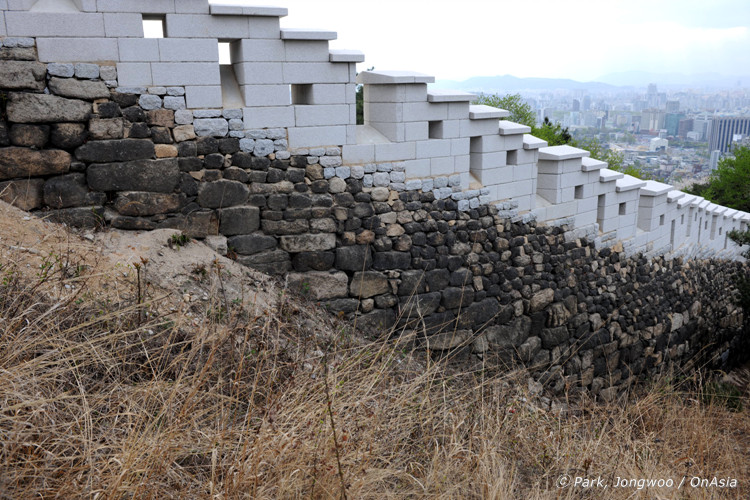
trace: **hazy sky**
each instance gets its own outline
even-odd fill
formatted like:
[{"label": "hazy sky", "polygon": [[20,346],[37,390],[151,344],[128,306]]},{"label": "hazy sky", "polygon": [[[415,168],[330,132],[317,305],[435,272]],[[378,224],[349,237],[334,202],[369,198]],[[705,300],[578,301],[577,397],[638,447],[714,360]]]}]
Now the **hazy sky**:
[{"label": "hazy sky", "polygon": [[[282,27],[327,29],[339,32],[331,47],[362,50],[367,58],[358,68],[414,70],[433,75],[440,79],[465,79],[472,76],[489,76],[509,74],[520,77],[548,77],[592,80],[609,73],[636,70],[664,73],[677,72],[688,74],[707,73],[742,76],[750,73],[750,1],[746,0],[524,0],[462,0],[458,1],[434,0],[263,0],[260,4],[288,7],[290,16],[281,19]],[[253,5],[252,1],[215,0],[215,3],[243,3]]]}]

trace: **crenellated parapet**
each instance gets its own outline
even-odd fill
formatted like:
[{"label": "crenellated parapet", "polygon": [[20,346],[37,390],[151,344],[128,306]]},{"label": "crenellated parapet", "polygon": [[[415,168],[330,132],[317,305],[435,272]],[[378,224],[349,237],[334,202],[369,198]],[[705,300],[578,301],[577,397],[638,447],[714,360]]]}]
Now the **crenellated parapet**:
[{"label": "crenellated parapet", "polygon": [[[324,181],[357,179],[368,192],[383,187],[398,193],[429,192],[437,199],[455,202],[460,213],[492,203],[504,218],[568,226],[605,247],[621,242],[629,253],[737,256],[737,247],[726,237],[729,231],[746,227],[750,215],[720,207],[657,182],[645,182],[607,169],[606,163],[589,158],[589,152],[567,146],[549,147],[526,126],[507,121],[508,111],[472,103],[476,96],[467,92],[430,89],[435,77],[411,71],[356,71],[356,64],[364,61],[364,54],[354,50],[332,50],[328,43],[337,38],[335,31],[281,27],[286,7],[209,4],[207,0],[0,0],[0,48],[4,90],[49,93],[36,100],[79,99],[81,110],[91,103],[93,113],[82,118],[91,137],[135,139],[146,133],[141,123],[131,121],[135,112],[125,111],[123,117],[98,113],[96,100],[116,95],[119,102],[136,104],[149,115],[172,116],[168,143],[155,148],[159,155],[190,155],[192,139],[224,142],[224,151],[234,150],[260,158],[271,154],[282,162],[299,155],[319,159]],[[21,98],[10,96],[10,124],[34,123],[34,109],[20,105]],[[356,125],[356,85],[363,85],[364,124]],[[148,38],[143,23],[157,23],[162,37]],[[225,44],[230,60],[219,62],[220,44]],[[74,112],[68,109],[59,117],[69,121]]]}]

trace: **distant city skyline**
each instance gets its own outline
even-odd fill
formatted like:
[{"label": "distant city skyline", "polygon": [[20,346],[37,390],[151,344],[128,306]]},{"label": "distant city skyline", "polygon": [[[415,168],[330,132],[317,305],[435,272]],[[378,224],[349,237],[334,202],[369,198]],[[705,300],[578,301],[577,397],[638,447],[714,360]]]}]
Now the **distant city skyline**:
[{"label": "distant city skyline", "polygon": [[[261,3],[287,7],[290,15],[281,19],[282,27],[326,29],[338,32],[338,40],[331,42],[333,48],[357,49],[365,52],[366,60],[358,68],[412,70],[430,74],[440,79],[462,80],[475,76],[513,75],[519,77],[569,78],[580,81],[596,81],[609,74],[632,71],[693,74],[750,75],[750,3],[745,0],[677,1],[616,0],[607,2],[596,0],[561,2],[553,0],[532,0],[525,2],[477,0],[450,1],[440,0],[381,0],[371,2],[346,0],[265,0]],[[247,0],[216,0],[216,3],[254,3]]]}]

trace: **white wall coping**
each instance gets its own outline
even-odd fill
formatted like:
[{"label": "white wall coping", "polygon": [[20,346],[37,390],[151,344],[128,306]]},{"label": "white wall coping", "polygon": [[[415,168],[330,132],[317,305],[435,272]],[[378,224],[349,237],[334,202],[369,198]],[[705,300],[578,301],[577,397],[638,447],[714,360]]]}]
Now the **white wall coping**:
[{"label": "white wall coping", "polygon": [[410,71],[363,71],[358,74],[356,82],[360,84],[398,84],[421,83],[435,83],[435,77],[421,73]]},{"label": "white wall coping", "polygon": [[721,215],[728,210],[728,207],[726,207],[714,204],[710,204],[713,206],[709,206],[706,210],[708,212],[712,212],[715,216]]},{"label": "white wall coping", "polygon": [[350,62],[359,63],[364,62],[365,58],[365,54],[362,52],[357,50],[337,49],[330,49],[329,52],[329,62]]},{"label": "white wall coping", "polygon": [[668,193],[667,200],[670,204],[676,202],[685,196],[685,193],[682,192],[678,190],[673,190]]},{"label": "white wall coping", "polygon": [[709,205],[711,205],[711,202],[708,200],[702,199],[704,200],[700,202],[698,206],[699,210],[702,210],[706,211]]},{"label": "white wall coping", "polygon": [[283,7],[242,5],[226,4],[210,4],[210,15],[217,15],[249,16],[270,17],[284,17],[288,15],[288,9]]},{"label": "white wall coping", "polygon": [[606,162],[602,161],[592,158],[588,157],[584,157],[582,160],[582,166],[581,171],[588,172],[596,170],[601,170],[607,168],[608,164]]},{"label": "white wall coping", "polygon": [[570,159],[587,157],[590,156],[590,152],[567,145],[561,145],[557,146],[553,146],[539,149],[539,160],[547,160],[560,161]]},{"label": "white wall coping", "polygon": [[504,118],[510,115],[508,111],[498,108],[486,105],[469,105],[469,119],[473,120],[496,119]]},{"label": "white wall coping", "polygon": [[723,214],[724,216],[724,218],[733,218],[738,212],[738,210],[734,209],[729,209]]},{"label": "white wall coping", "polygon": [[498,125],[499,129],[499,135],[503,136],[510,135],[527,134],[531,132],[531,127],[524,125],[512,122],[505,120],[501,120]]},{"label": "white wall coping", "polygon": [[282,28],[280,31],[281,35],[281,39],[290,40],[321,40],[325,41],[336,40],[337,34],[335,31],[310,29]]},{"label": "white wall coping", "polygon": [[623,178],[625,174],[606,168],[599,170],[600,174],[599,180],[604,183],[609,182],[615,181]]},{"label": "white wall coping", "polygon": [[649,196],[653,197],[662,195],[667,193],[672,190],[673,190],[673,186],[652,180],[648,180],[645,185],[641,190],[640,195],[645,196]]},{"label": "white wall coping", "polygon": [[475,94],[457,90],[435,89],[427,91],[427,102],[461,102],[472,101],[478,96]]},{"label": "white wall coping", "polygon": [[524,134],[523,139],[523,149],[528,150],[538,149],[549,146],[548,145],[547,141],[541,139],[529,134]]},{"label": "white wall coping", "polygon": [[[697,197],[694,195],[685,194],[685,196],[684,197],[679,199],[677,203],[678,204],[678,208],[682,208],[688,205],[689,205],[693,206],[694,202],[695,202]],[[694,204],[697,205],[697,203]]]},{"label": "white wall coping", "polygon": [[646,182],[632,176],[625,174],[623,178],[616,181],[616,192],[623,192],[630,191],[635,189],[639,189],[646,185]]}]

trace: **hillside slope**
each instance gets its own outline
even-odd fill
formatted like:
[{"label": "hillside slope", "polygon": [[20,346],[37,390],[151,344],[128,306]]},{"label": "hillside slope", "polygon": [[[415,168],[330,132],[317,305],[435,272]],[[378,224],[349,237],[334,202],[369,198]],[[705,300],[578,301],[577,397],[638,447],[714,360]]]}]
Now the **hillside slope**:
[{"label": "hillside slope", "polygon": [[[246,269],[197,242],[169,246],[173,232],[75,234],[0,203],[0,428],[0,497],[189,498],[423,498],[747,498],[750,493],[750,420],[746,410],[730,411],[725,399],[711,396],[717,387],[695,378],[677,385],[678,377],[661,380],[624,400],[606,404],[589,401],[549,401],[523,372],[500,372],[487,365],[471,370],[451,359],[429,359],[404,332],[390,332],[389,343],[363,337],[355,324],[337,320],[315,304],[288,295],[282,283]],[[684,488],[613,487],[617,478],[687,480]],[[577,477],[601,477],[610,490],[584,489],[573,485],[560,489],[560,481]],[[737,478],[736,487],[688,487],[693,478]]]}]

